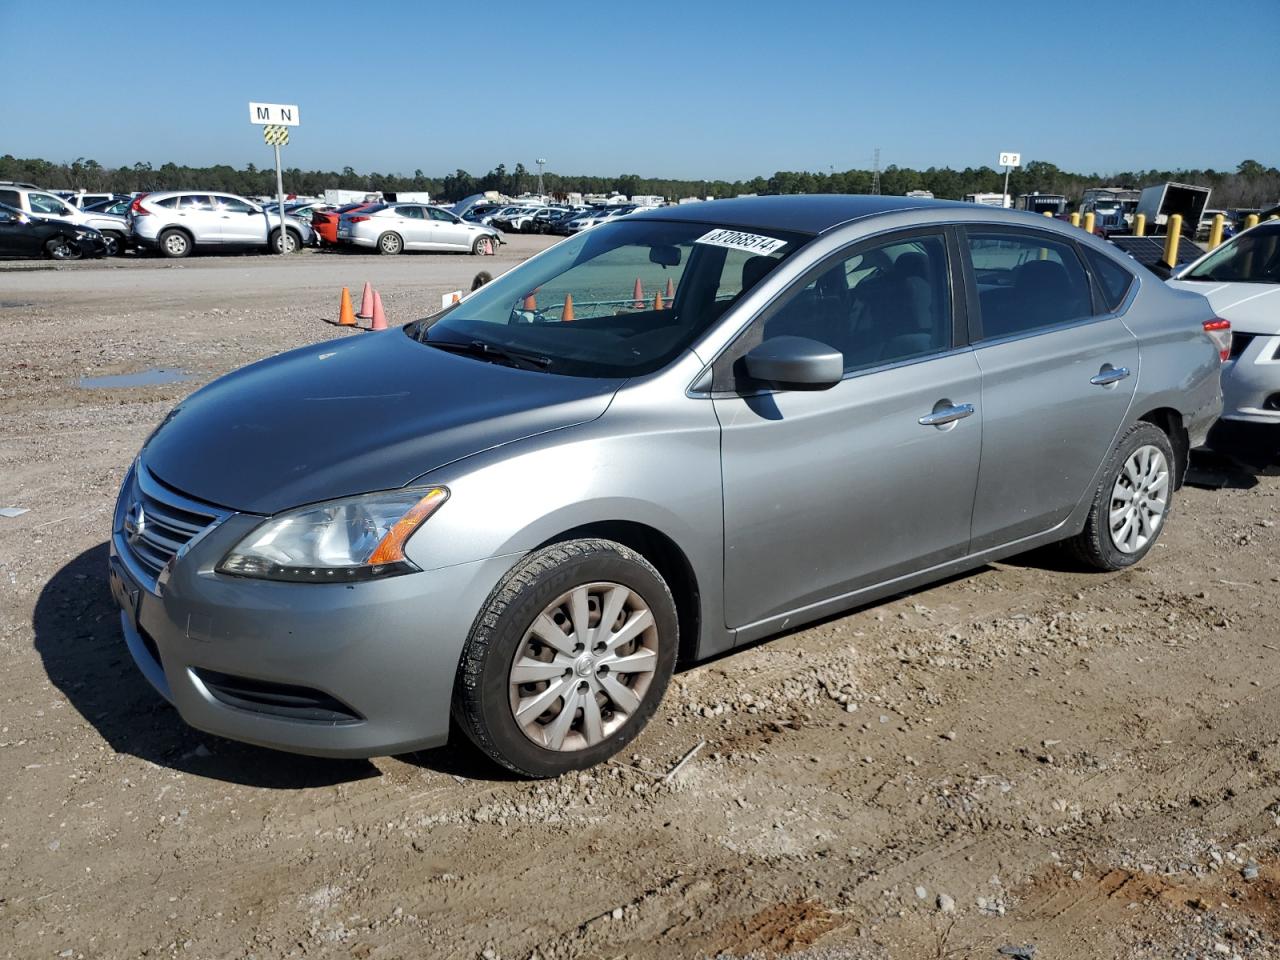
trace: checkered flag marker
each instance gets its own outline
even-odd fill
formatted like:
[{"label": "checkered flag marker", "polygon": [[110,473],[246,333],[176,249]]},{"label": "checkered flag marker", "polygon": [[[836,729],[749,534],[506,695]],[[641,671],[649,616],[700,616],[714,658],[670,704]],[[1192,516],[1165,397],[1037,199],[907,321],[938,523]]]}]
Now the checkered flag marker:
[{"label": "checkered flag marker", "polygon": [[264,140],[267,145],[282,146],[287,145],[289,141],[289,136],[288,127],[283,125],[265,125],[263,129],[264,131]]}]

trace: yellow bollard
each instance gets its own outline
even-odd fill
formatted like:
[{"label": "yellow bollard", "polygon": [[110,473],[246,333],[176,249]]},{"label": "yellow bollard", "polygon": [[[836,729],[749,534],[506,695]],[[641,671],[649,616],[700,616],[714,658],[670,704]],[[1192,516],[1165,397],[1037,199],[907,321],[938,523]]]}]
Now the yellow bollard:
[{"label": "yellow bollard", "polygon": [[1073,212],[1070,216],[1070,222],[1073,227],[1079,227],[1081,224],[1081,216],[1079,212]]},{"label": "yellow bollard", "polygon": [[1179,213],[1169,216],[1163,258],[1163,262],[1171,269],[1177,264],[1177,252],[1182,226],[1182,217]]},{"label": "yellow bollard", "polygon": [[1043,211],[1043,216],[1051,218],[1054,216],[1053,212],[1050,210]]},{"label": "yellow bollard", "polygon": [[1258,214],[1249,214],[1245,219],[1244,223],[1245,229],[1253,227],[1258,224],[1260,219]]},{"label": "yellow bollard", "polygon": [[1225,216],[1221,213],[1217,213],[1213,218],[1208,240],[1208,247],[1211,251],[1221,244],[1225,225]]},{"label": "yellow bollard", "polygon": [[1141,237],[1145,236],[1146,222],[1146,218],[1144,214],[1136,214],[1133,223],[1133,230],[1134,236]]},{"label": "yellow bollard", "polygon": [[1094,233],[1096,219],[1093,210],[1084,215],[1083,229],[1091,235]]}]

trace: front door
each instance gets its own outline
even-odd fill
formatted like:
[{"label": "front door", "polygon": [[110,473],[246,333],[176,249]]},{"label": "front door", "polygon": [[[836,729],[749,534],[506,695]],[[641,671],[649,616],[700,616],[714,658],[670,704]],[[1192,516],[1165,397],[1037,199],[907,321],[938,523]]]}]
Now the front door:
[{"label": "front door", "polygon": [[1137,341],[1118,316],[1095,304],[1089,278],[1075,245],[1059,235],[1020,228],[967,227],[962,248],[968,256],[979,305],[972,334],[975,356],[982,370],[983,454],[973,520],[974,552],[1045,532],[1064,521],[1092,488],[1096,472],[1109,453],[1134,395],[1139,361]]},{"label": "front door", "polygon": [[245,201],[238,198],[222,195],[215,195],[212,200],[222,243],[238,245],[258,245],[267,243],[268,219],[274,224],[279,222],[279,218],[273,215],[269,216]]},{"label": "front door", "polygon": [[[980,375],[976,359],[957,337],[952,290],[956,282],[956,251],[943,230],[925,230],[861,242],[816,267],[755,321],[724,358],[735,393],[716,388],[715,407],[722,427],[726,617],[730,628],[775,626],[803,620],[806,607],[958,558],[967,553],[981,445]],[[840,350],[845,358],[845,378],[831,389],[813,392],[765,392],[745,378],[739,358],[761,341],[776,336],[804,336]]]}]

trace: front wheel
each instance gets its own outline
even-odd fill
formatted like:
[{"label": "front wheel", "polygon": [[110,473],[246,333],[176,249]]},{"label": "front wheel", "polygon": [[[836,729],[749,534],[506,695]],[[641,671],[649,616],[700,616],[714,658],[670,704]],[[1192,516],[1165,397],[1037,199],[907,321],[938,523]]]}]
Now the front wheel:
[{"label": "front wheel", "polygon": [[1069,543],[1078,557],[1086,564],[1102,571],[1116,571],[1136,564],[1151,550],[1163,529],[1171,511],[1176,458],[1168,436],[1153,424],[1141,420],[1129,428],[1117,443],[1100,482],[1082,532]]},{"label": "front wheel", "polygon": [[278,228],[273,230],[269,238],[269,247],[273,252],[291,254],[296,252],[301,246],[298,235],[292,230],[285,230],[282,238],[282,231]]},{"label": "front wheel", "polygon": [[496,252],[496,241],[486,236],[481,236],[474,241],[472,245],[472,254],[479,256],[485,254],[485,247],[486,241],[490,246],[490,248]]},{"label": "front wheel", "polygon": [[104,244],[105,248],[104,252],[107,257],[121,256],[125,253],[126,244],[124,235],[114,231],[103,231]]},{"label": "front wheel", "polygon": [[46,254],[53,260],[76,260],[82,257],[82,249],[72,239],[62,236],[58,236],[49,240],[45,246]]},{"label": "front wheel", "polygon": [[478,616],[463,651],[454,694],[454,716],[473,743],[498,763],[526,777],[548,777],[600,763],[620,750],[640,732],[655,711],[673,672],[678,644],[677,614],[671,592],[658,572],[639,554],[613,541],[583,539],[557,544],[535,552],[516,566],[495,589]]}]

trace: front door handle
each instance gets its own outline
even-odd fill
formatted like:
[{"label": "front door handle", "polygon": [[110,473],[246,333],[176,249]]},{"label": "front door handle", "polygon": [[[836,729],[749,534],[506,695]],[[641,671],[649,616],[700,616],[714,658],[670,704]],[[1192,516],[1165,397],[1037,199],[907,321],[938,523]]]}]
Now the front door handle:
[{"label": "front door handle", "polygon": [[1096,375],[1090,379],[1090,383],[1094,385],[1105,386],[1111,385],[1120,381],[1130,376],[1130,369],[1123,367],[1113,367],[1109,364],[1105,364]]},{"label": "front door handle", "polygon": [[972,403],[949,404],[944,404],[937,407],[929,414],[918,419],[919,425],[932,426],[943,426],[968,417],[975,413],[975,407]]}]

